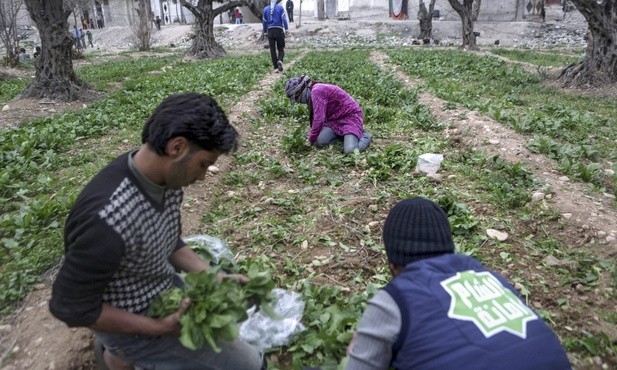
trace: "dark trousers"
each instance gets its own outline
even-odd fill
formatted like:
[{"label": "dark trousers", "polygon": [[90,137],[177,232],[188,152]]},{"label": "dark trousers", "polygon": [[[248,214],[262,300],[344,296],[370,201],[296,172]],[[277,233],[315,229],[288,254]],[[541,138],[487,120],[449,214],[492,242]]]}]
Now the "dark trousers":
[{"label": "dark trousers", "polygon": [[289,20],[289,22],[293,23],[293,10],[291,10],[287,9],[287,13]]},{"label": "dark trousers", "polygon": [[[285,38],[283,29],[277,28],[270,28],[267,32],[271,57],[274,69],[278,68],[278,61],[283,62],[284,58]],[[278,56],[276,55],[278,50]]]}]

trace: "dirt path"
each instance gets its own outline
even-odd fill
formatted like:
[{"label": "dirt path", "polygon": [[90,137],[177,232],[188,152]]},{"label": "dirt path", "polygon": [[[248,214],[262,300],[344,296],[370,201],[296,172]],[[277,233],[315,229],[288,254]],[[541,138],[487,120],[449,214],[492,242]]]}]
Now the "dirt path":
[{"label": "dirt path", "polygon": [[[449,135],[460,137],[466,146],[485,151],[492,155],[499,155],[510,163],[522,162],[535,178],[548,185],[545,191],[536,197],[549,207],[560,213],[563,219],[575,231],[570,235],[579,235],[579,242],[586,243],[590,242],[595,238],[607,247],[592,251],[601,258],[615,258],[617,254],[617,212],[612,205],[614,198],[601,194],[593,194],[588,185],[572,181],[557,170],[557,162],[542,155],[530,152],[525,145],[527,138],[489,118],[482,116],[476,112],[461,108],[451,109],[443,109],[447,102],[423,91],[419,91],[419,103],[429,107],[436,119],[453,125],[457,128],[449,131]],[[371,60],[382,68],[394,72],[399,79],[412,89],[417,87],[420,83],[402,72],[382,53],[372,53]]]}]

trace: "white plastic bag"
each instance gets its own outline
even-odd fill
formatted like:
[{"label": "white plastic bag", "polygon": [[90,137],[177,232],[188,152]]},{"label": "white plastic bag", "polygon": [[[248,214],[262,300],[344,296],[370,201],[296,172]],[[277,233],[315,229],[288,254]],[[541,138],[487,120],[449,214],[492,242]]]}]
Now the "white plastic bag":
[{"label": "white plastic bag", "polygon": [[[254,345],[262,352],[274,347],[290,344],[293,335],[305,329],[301,322],[305,305],[299,293],[278,288],[272,290],[273,298],[271,306],[280,319],[273,319],[263,313],[254,306],[247,310],[248,319],[240,324],[240,338],[245,341]],[[223,265],[228,262],[235,268],[235,257],[224,241],[218,238],[207,235],[194,235],[182,239],[203,258],[211,259],[214,264]]]},{"label": "white plastic bag", "polygon": [[240,325],[240,338],[245,341],[255,346],[262,352],[274,347],[285,345],[289,344],[295,334],[304,330],[305,328],[301,321],[303,314],[305,305],[299,293],[278,288],[273,289],[274,301],[271,303],[275,313],[282,319],[279,320],[271,318],[260,311],[256,311],[255,305],[247,311],[249,318]]},{"label": "white plastic bag", "polygon": [[440,169],[440,165],[444,157],[440,154],[427,153],[419,156],[417,162],[416,171],[421,172],[428,174],[436,174],[439,169]]}]

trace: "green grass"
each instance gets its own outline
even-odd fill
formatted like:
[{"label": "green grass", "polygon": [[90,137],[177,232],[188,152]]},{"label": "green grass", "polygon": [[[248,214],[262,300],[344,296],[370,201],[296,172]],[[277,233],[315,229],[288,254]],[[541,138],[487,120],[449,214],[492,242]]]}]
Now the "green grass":
[{"label": "green grass", "polygon": [[544,67],[564,67],[570,64],[580,62],[583,53],[582,49],[578,55],[565,54],[554,52],[548,52],[524,49],[513,49],[495,48],[490,50],[491,53],[505,57],[511,60],[529,63]]},{"label": "green grass", "polygon": [[[563,92],[554,87],[544,85],[538,76],[524,71],[520,66],[512,66],[496,58],[455,51],[415,51],[398,50],[387,53],[409,75],[423,78],[425,87],[439,97],[453,104],[477,111],[489,116],[521,133],[535,135],[529,143],[530,149],[550,156],[558,161],[562,171],[566,174],[617,194],[617,177],[604,175],[602,168],[609,169],[617,159],[617,108],[614,99],[580,96]],[[546,142],[538,146],[538,140]]]}]

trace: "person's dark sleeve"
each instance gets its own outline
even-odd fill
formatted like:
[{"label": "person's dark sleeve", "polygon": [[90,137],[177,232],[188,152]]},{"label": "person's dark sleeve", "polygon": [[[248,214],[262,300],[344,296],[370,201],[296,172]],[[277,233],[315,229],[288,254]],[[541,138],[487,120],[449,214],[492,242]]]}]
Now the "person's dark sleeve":
[{"label": "person's dark sleeve", "polygon": [[52,288],[52,295],[49,306],[51,313],[70,327],[89,326],[95,323],[101,313],[104,291],[118,269],[124,253],[124,243],[118,235],[102,221],[93,216],[91,221],[82,222],[66,235],[66,255]]}]

